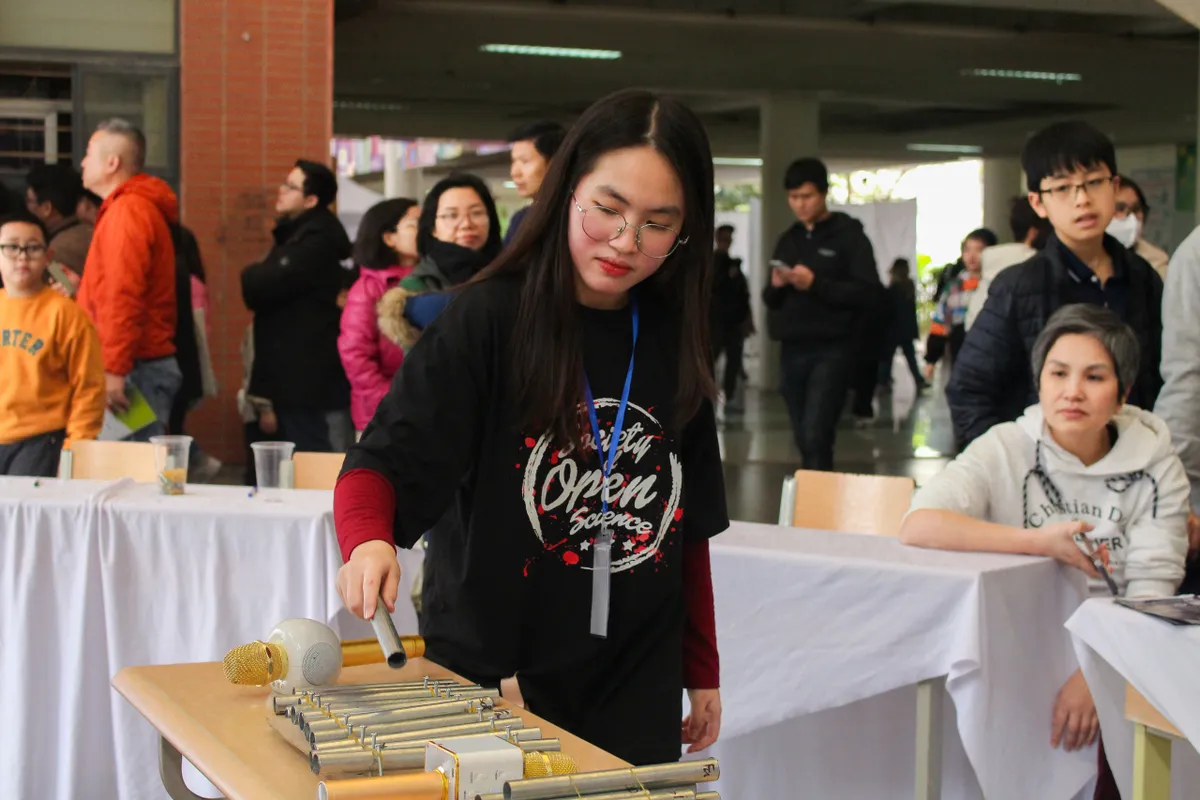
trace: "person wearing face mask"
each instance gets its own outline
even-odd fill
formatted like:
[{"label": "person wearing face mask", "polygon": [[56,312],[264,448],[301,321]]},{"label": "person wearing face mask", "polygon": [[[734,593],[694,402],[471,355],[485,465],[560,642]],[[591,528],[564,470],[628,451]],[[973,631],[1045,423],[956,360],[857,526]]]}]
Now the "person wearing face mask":
[{"label": "person wearing face mask", "polygon": [[1116,200],[1114,217],[1105,231],[1150,264],[1160,276],[1165,280],[1170,257],[1166,252],[1142,238],[1145,221],[1150,209],[1140,185],[1122,174],[1116,181]]},{"label": "person wearing face mask", "polygon": [[381,322],[390,338],[406,350],[412,347],[423,329],[432,323],[447,306],[452,296],[450,290],[470,280],[495,258],[502,246],[498,214],[491,194],[483,180],[471,174],[454,174],[437,183],[425,198],[418,221],[417,246],[420,259],[414,270],[383,297],[380,303]]},{"label": "person wearing face mask", "polygon": [[[565,140],[517,239],[485,272],[462,289],[413,348],[359,443],[351,448],[334,494],[335,526],[345,563],[338,575],[338,589],[349,611],[367,619],[394,606],[400,574],[395,546],[410,547],[430,526],[422,629],[429,659],[491,688],[513,677],[529,710],[635,765],[678,761],[683,741],[694,752],[717,741],[721,710],[708,540],[729,526],[714,411],[716,391],[710,365],[708,288],[713,270],[714,204],[711,150],[701,121],[676,99],[631,89],[602,99],[583,114]],[[688,689],[691,711],[681,726],[683,689]]]},{"label": "person wearing face mask", "polygon": [[[1126,404],[1132,384],[1138,379],[1140,352],[1137,335],[1110,310],[1088,303],[1062,306],[1050,317],[1034,346],[1030,365],[1038,399],[1017,421],[995,425],[917,492],[899,533],[904,544],[940,549],[1026,554],[1051,557],[1090,576],[1093,594],[1108,595],[1111,590],[1076,543],[1076,536],[1086,537],[1107,563],[1107,570],[1122,596],[1136,598],[1172,596],[1184,573],[1189,486],[1183,465],[1174,452],[1167,423],[1152,413]],[[1048,746],[1073,751],[1094,743],[1100,731],[1094,701],[1080,670],[1076,670],[1061,688],[1053,704]],[[1101,748],[1098,798],[1118,797]]]},{"label": "person wearing face mask", "polygon": [[[512,144],[510,176],[519,194],[531,201],[535,199],[550,162],[566,135],[566,128],[558,123],[550,121],[539,121],[519,128],[510,135],[508,141]],[[530,207],[526,206],[515,213],[510,221],[504,240],[506,246],[513,238]]]},{"label": "person wearing face mask", "polygon": [[997,238],[993,232],[985,228],[972,231],[964,240],[961,247],[962,259],[962,269],[948,281],[935,306],[926,345],[924,377],[927,381],[931,381],[937,363],[948,350],[952,360],[958,353],[966,334],[966,315],[971,300],[980,283],[982,263],[982,255],[986,248],[994,246]]},{"label": "person wearing face mask", "polygon": [[351,415],[356,432],[360,434],[374,414],[376,406],[386,393],[403,360],[403,351],[388,333],[388,325],[379,323],[389,315],[376,309],[384,294],[412,272],[417,262],[417,229],[421,207],[414,199],[398,198],[383,201],[371,207],[365,214],[360,224],[352,256],[360,268],[360,275],[349,291],[341,319],[338,348],[351,389]]},{"label": "person wearing face mask", "polygon": [[1111,140],[1095,127],[1078,120],[1051,124],[1027,141],[1022,157],[1031,207],[1054,228],[1044,248],[1026,262],[1004,269],[991,284],[986,302],[965,338],[946,392],[957,442],[962,448],[998,423],[1015,420],[1035,396],[1028,366],[1034,342],[1049,316],[1062,305],[1089,303],[1109,308],[1135,331],[1142,351],[1139,379],[1130,383],[1130,402],[1141,407],[1152,408],[1163,383],[1158,370],[1162,346],[1162,280],[1150,265],[1104,232],[1115,213],[1116,150]]}]

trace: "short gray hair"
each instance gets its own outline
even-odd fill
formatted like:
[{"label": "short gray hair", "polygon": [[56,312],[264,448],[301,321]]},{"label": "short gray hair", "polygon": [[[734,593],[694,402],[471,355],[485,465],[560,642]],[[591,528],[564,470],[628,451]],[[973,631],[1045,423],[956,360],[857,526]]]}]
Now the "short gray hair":
[{"label": "short gray hair", "polygon": [[1091,304],[1072,304],[1061,307],[1050,318],[1036,340],[1031,356],[1034,385],[1040,388],[1040,378],[1048,354],[1058,339],[1065,335],[1078,334],[1091,336],[1104,346],[1110,357],[1117,377],[1120,396],[1124,398],[1137,377],[1141,358],[1139,342],[1133,330],[1108,308]]},{"label": "short gray hair", "polygon": [[127,165],[133,172],[138,173],[143,171],[147,148],[145,136],[139,128],[126,120],[119,118],[111,118],[100,122],[95,130],[122,137],[130,145],[130,151],[131,163]]}]

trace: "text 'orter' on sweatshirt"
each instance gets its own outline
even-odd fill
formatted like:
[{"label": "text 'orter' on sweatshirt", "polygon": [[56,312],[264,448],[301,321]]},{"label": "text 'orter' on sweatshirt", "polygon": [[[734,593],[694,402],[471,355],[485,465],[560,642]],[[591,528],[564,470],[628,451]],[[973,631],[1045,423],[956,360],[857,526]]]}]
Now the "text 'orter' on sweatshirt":
[{"label": "text 'orter' on sweatshirt", "polygon": [[0,289],[0,443],[11,443],[41,434],[66,429],[68,440],[96,437],[102,427],[105,404],[105,381],[99,341],[93,325],[76,303],[50,289],[44,289],[33,297],[15,299]]},{"label": "text 'orter' on sweatshirt", "polygon": [[[1100,460],[1088,466],[1053,441],[1040,406],[1034,404],[1015,422],[996,425],[977,439],[949,465],[916,493],[910,510],[941,509],[997,524],[1033,529],[1060,522],[1079,520],[1094,526],[1089,536],[1095,545],[1108,545],[1112,577],[1128,597],[1172,596],[1183,575],[1187,548],[1186,522],[1189,486],[1182,464],[1174,452],[1166,424],[1152,413],[1126,405],[1112,420],[1117,436],[1111,450]],[[1092,593],[1107,593],[1102,581],[1092,581]]]}]

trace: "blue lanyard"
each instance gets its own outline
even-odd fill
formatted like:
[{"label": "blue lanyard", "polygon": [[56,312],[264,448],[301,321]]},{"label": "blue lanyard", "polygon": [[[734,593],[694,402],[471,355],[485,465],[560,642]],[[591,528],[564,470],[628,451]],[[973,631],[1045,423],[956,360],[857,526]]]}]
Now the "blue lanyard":
[{"label": "blue lanyard", "polygon": [[639,313],[636,297],[631,296],[632,338],[631,354],[623,389],[610,437],[607,455],[602,444],[593,394],[585,372],[585,398],[594,441],[601,464],[602,478],[600,491],[601,503],[601,532],[594,540],[593,555],[591,634],[600,637],[607,637],[607,631],[611,576],[611,552],[613,541],[612,528],[603,521],[609,510],[608,483],[619,447],[633,377],[639,326]]},{"label": "blue lanyard", "polygon": [[602,514],[608,511],[608,501],[607,482],[613,468],[623,427],[634,370],[636,349],[639,327],[639,314],[636,298],[631,298],[632,327],[632,343],[631,354],[623,389],[610,439],[607,457],[603,448],[593,394],[585,372],[585,396],[590,423],[596,448],[602,464],[602,479],[604,483],[601,492]]}]

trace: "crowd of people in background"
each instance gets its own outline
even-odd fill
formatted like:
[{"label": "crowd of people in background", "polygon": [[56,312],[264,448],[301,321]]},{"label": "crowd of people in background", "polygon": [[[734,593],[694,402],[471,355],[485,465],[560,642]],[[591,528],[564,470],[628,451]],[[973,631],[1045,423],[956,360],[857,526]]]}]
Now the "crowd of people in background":
[{"label": "crowd of people in background", "polygon": [[[937,276],[922,369],[918,364],[918,287],[906,258],[891,263],[886,286],[861,221],[828,207],[829,173],[815,157],[798,158],[781,177],[795,221],[776,241],[761,298],[768,336],[779,344],[780,388],[803,469],[832,470],[838,424],[846,413],[869,423],[878,387],[890,388],[894,355],[899,349],[918,392],[926,391],[940,363],[959,456],[920,491],[901,530],[904,541],[917,546],[1021,552],[1051,556],[1097,577],[1074,541],[1086,533],[1102,548],[1122,593],[1140,597],[1196,588],[1200,522],[1189,514],[1200,502],[1200,229],[1171,258],[1143,237],[1149,206],[1140,186],[1119,173],[1114,145],[1102,132],[1082,122],[1061,122],[1034,134],[1021,156],[1029,193],[1012,203],[1008,244],[985,228],[966,234],[959,259]],[[565,212],[543,198],[543,182],[563,190],[568,181],[558,151],[570,134],[561,124],[541,121],[511,134],[511,178],[528,203],[503,228],[496,203],[484,179],[464,172],[447,176],[421,198],[386,199],[365,212],[353,244],[334,212],[338,179],[324,163],[298,159],[278,187],[270,250],[241,272],[241,298],[254,319],[244,338],[245,379],[238,394],[247,443],[284,439],[309,452],[380,450],[390,432],[372,432],[381,407],[402,415],[396,388],[407,358],[420,359],[419,379],[445,383],[429,371],[440,350],[463,344],[439,324],[463,287],[519,270],[518,255],[539,258],[541,304],[552,303],[562,256],[540,241],[562,212],[580,220],[573,249],[613,243],[630,227],[628,201],[609,185],[590,187],[591,196],[560,196]],[[205,269],[195,237],[180,224],[178,199],[167,183],[144,172],[146,141],[137,127],[110,119],[91,135],[80,173],[65,164],[39,165],[28,174],[23,208],[0,208],[0,474],[55,475],[62,449],[111,429],[130,441],[184,429],[187,415],[202,398],[216,396]],[[700,403],[707,375],[724,359],[720,393],[727,415],[743,409],[744,344],[755,332],[751,282],[731,250],[736,230],[712,225],[711,295],[704,295],[705,276],[667,274],[687,309],[709,296],[705,326],[684,344],[700,365],[685,365],[688,396]],[[1097,737],[1094,703],[1077,673],[1055,700],[1053,744],[1075,750]],[[518,327],[541,337],[526,341],[527,384],[565,398],[575,390],[538,372],[537,353],[553,351],[574,330],[521,316]],[[669,225],[638,219],[631,258],[654,267],[690,241]],[[499,280],[474,298],[485,316],[515,314],[516,294]],[[196,448],[191,480],[211,480],[222,464]],[[664,195],[693,190],[697,175],[663,172]],[[604,315],[584,314],[580,324],[596,335],[584,350],[610,335]],[[596,284],[629,274],[629,264],[607,263]],[[1089,509],[1115,509],[1093,519],[1074,519],[1080,501]],[[637,169],[659,169],[659,162],[642,152]],[[488,324],[458,312],[457,323]],[[613,181],[629,179],[612,160]],[[682,215],[678,202],[658,216]],[[631,347],[639,336],[636,305]]]}]

